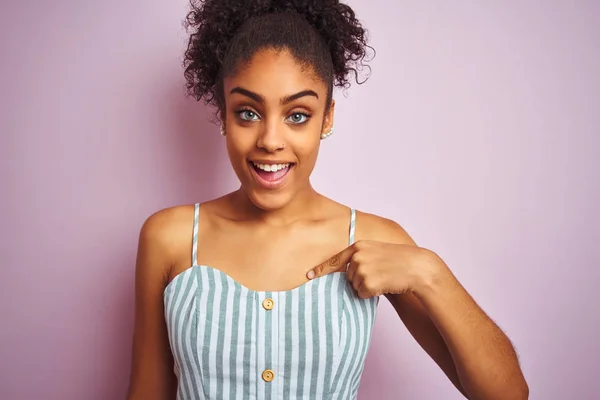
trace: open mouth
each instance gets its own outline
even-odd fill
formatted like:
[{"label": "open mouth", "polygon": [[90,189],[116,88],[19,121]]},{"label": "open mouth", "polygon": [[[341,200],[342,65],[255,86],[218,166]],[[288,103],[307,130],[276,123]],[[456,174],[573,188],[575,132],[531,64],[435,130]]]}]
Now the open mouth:
[{"label": "open mouth", "polygon": [[286,177],[295,164],[293,163],[269,163],[269,164],[250,161],[249,163],[251,166],[258,183],[262,186],[269,189],[274,189],[280,187],[284,182]]}]

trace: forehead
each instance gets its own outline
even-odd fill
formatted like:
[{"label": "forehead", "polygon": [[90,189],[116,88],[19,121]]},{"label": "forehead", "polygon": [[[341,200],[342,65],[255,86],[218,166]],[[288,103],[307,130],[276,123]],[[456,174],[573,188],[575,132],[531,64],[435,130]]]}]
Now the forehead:
[{"label": "forehead", "polygon": [[304,90],[310,89],[318,93],[320,98],[325,98],[326,86],[310,65],[300,62],[287,50],[264,49],[259,51],[246,63],[237,68],[233,74],[223,80],[226,97],[232,88],[239,86],[263,95],[267,100],[271,99],[279,101],[280,98]]}]

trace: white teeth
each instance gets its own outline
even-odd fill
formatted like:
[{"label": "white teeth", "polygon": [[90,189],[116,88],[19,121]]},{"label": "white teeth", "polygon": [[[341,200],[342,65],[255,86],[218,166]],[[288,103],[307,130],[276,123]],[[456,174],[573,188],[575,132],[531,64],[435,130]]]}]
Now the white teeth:
[{"label": "white teeth", "polygon": [[258,168],[267,172],[275,172],[289,167],[290,163],[284,164],[261,164],[253,162],[253,165]]}]

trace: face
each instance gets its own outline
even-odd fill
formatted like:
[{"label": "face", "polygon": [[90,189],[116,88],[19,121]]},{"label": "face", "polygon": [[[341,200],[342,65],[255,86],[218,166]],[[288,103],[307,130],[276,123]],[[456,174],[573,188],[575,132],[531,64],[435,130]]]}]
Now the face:
[{"label": "face", "polygon": [[262,50],[232,76],[225,78],[224,83],[225,109],[222,115],[226,136],[227,147],[230,160],[248,198],[259,208],[266,210],[278,209],[297,199],[312,192],[309,179],[317,159],[321,134],[329,130],[333,122],[333,104],[327,109],[327,86],[310,68],[298,63],[288,51]]}]

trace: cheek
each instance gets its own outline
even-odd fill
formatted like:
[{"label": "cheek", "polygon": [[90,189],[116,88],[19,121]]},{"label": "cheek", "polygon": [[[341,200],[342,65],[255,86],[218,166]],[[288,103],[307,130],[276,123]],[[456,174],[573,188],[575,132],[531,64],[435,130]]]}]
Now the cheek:
[{"label": "cheek", "polygon": [[232,137],[225,137],[226,145],[229,161],[231,165],[237,176],[241,179],[245,176],[247,172],[246,170],[247,166],[246,159],[247,155],[249,152],[247,149],[247,144],[235,139]]},{"label": "cheek", "polygon": [[237,161],[237,158],[245,158],[245,156],[255,148],[256,141],[251,132],[245,131],[247,132],[240,131],[235,129],[231,129],[227,134],[225,139],[228,152],[233,161]]},{"label": "cheek", "polygon": [[238,157],[238,155],[242,152],[238,144],[229,137],[228,136],[225,140],[226,142],[226,146],[229,157],[232,162],[236,162],[235,161]]},{"label": "cheek", "polygon": [[299,140],[292,144],[295,153],[303,167],[307,167],[311,169],[314,167],[318,155],[320,140],[311,138],[310,140]]}]

